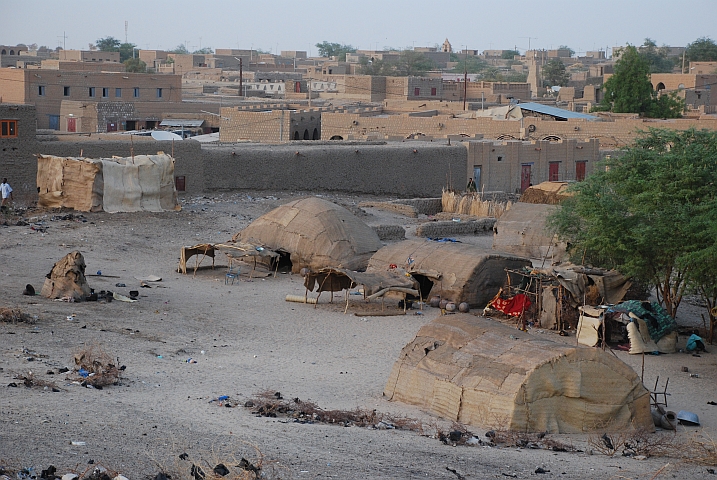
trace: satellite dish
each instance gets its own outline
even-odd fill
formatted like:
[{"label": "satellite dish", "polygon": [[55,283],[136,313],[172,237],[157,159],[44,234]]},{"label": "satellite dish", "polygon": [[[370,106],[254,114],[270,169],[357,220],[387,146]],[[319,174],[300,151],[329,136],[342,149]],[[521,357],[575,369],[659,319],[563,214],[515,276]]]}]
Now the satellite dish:
[{"label": "satellite dish", "polygon": [[151,136],[156,140],[164,141],[175,140],[183,140],[182,136],[176,134],[171,132],[158,130],[159,131],[152,131]]}]

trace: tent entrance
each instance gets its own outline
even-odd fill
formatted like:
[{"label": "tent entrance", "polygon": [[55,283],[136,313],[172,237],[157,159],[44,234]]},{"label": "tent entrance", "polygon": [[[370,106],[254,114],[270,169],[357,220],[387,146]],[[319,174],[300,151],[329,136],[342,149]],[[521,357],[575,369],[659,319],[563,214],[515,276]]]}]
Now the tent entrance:
[{"label": "tent entrance", "polygon": [[283,251],[277,250],[277,253],[279,253],[279,257],[271,258],[271,262],[270,264],[271,270],[286,272],[291,272],[292,270],[293,264],[290,257],[290,253]]},{"label": "tent entrance", "polygon": [[419,289],[421,296],[424,300],[428,298],[431,291],[434,285],[433,281],[427,276],[422,274],[412,273],[412,277],[419,283]]}]

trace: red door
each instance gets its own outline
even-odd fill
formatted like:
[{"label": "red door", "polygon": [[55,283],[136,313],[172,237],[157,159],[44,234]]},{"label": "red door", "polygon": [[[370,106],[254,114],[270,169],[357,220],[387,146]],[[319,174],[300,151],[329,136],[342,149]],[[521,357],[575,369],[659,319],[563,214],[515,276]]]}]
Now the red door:
[{"label": "red door", "polygon": [[521,174],[521,192],[525,191],[525,190],[531,186],[531,164],[522,165]]},{"label": "red door", "polygon": [[116,132],[117,130],[117,124],[115,123],[108,123],[107,126],[107,132]]},{"label": "red door", "polygon": [[549,165],[549,181],[554,182],[560,181],[559,180],[559,170],[560,162],[550,162]]},{"label": "red door", "polygon": [[584,161],[579,161],[581,162],[576,162],[576,181],[583,181],[585,178],[586,162]]},{"label": "red door", "polygon": [[67,118],[67,131],[70,132],[76,132],[76,118]]}]

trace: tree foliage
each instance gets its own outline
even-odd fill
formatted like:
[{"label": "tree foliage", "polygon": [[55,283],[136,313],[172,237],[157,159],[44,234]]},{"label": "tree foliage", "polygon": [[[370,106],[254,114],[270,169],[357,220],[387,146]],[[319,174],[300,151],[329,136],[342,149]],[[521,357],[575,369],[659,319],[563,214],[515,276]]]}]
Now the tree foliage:
[{"label": "tree foliage", "polygon": [[352,53],[356,51],[356,48],[350,45],[344,45],[337,43],[333,43],[325,41],[315,44],[318,49],[320,57],[337,57],[338,61],[346,61],[346,53]]},{"label": "tree foliage", "polygon": [[717,43],[709,37],[701,37],[693,42],[688,44],[685,51],[685,59],[689,61],[717,61]]},{"label": "tree foliage", "polygon": [[168,53],[183,54],[188,54],[190,53],[184,44],[178,44],[174,49],[170,50],[168,50]]},{"label": "tree foliage", "polygon": [[571,48],[566,45],[561,45],[557,48],[560,50],[568,50],[570,55],[570,57],[572,57],[574,56],[576,52]]},{"label": "tree foliage", "polygon": [[397,60],[393,62],[380,59],[371,59],[364,57],[360,58],[361,73],[365,75],[384,76],[420,76],[424,74],[435,67],[434,62],[420,52],[416,52],[409,49],[401,51]]},{"label": "tree foliage", "polygon": [[201,55],[207,55],[215,53],[211,47],[205,47],[200,49],[199,49],[192,52],[192,54]]},{"label": "tree foliage", "polygon": [[123,62],[125,66],[126,71],[132,73],[147,73],[147,67],[146,63],[138,58],[129,58]]},{"label": "tree foliage", "polygon": [[668,55],[669,51],[669,47],[665,45],[658,48],[656,42],[649,38],[645,38],[643,45],[638,50],[640,56],[648,63],[650,73],[671,73],[678,60],[677,58],[670,58]]},{"label": "tree foliage", "polygon": [[474,56],[460,56],[456,55],[454,58],[453,54],[451,61],[457,62],[455,66],[452,71],[454,73],[480,73],[488,67],[488,64],[483,60]]},{"label": "tree foliage", "polygon": [[501,57],[502,59],[511,60],[516,56],[520,54],[518,50],[506,50],[502,52]]},{"label": "tree foliage", "polygon": [[542,69],[542,75],[547,86],[566,86],[570,79],[570,75],[566,70],[564,63],[560,59],[554,58],[549,61]]},{"label": "tree foliage", "polygon": [[551,216],[550,224],[562,239],[568,242],[570,252],[575,260],[598,266],[617,269],[622,273],[655,288],[659,300],[674,317],[687,287],[692,286],[712,296],[712,305],[717,298],[715,259],[717,252],[717,219],[714,214],[717,204],[715,185],[717,181],[717,132],[692,130],[680,131],[652,129],[645,133],[618,158],[609,159],[582,182],[574,184],[570,190],[575,194],[563,202],[560,210]]},{"label": "tree foliage", "polygon": [[684,102],[675,95],[663,95],[658,98],[658,94],[653,89],[650,80],[650,67],[646,58],[639,54],[637,48],[633,46],[627,46],[623,51],[614,68],[614,74],[604,83],[604,95],[601,103],[593,109],[599,111],[611,111],[617,113],[638,113],[642,116],[656,118],[679,118],[684,108]]},{"label": "tree foliage", "polygon": [[110,36],[101,38],[96,41],[94,45],[98,51],[113,52],[120,52],[120,61],[123,62],[133,57],[134,51],[136,45],[131,43],[124,43],[113,37]]}]

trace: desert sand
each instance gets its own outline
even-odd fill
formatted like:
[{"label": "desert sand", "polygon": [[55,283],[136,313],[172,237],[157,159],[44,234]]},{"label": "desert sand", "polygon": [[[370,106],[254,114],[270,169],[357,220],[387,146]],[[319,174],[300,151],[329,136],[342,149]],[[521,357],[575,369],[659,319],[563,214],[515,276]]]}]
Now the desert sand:
[{"label": "desert sand", "polygon": [[[440,314],[439,309],[411,310],[404,316],[355,316],[356,300],[344,315],[342,295],[336,295],[333,306],[325,293],[317,306],[285,302],[286,294],[304,295],[302,277],[288,273],[248,277],[248,268],[233,285],[225,285],[226,259],[218,254],[214,270],[207,258],[195,275],[175,272],[181,245],[226,241],[256,217],[306,192],[242,192],[208,197],[184,197],[182,212],[117,214],[87,213],[72,219],[53,219],[57,212],[29,211],[22,216],[31,225],[0,227],[0,307],[15,308],[37,317],[34,323],[0,323],[0,464],[10,469],[57,467],[58,474],[87,471],[99,465],[132,479],[154,477],[160,470],[174,474],[172,478],[189,478],[192,460],[208,471],[220,461],[233,466],[242,458],[265,465],[266,478],[543,478],[711,478],[707,468],[675,457],[652,457],[642,460],[617,455],[612,458],[591,450],[587,435],[550,435],[555,439],[574,446],[582,452],[559,452],[530,448],[445,445],[430,434],[406,430],[347,427],[256,416],[249,407],[226,408],[211,400],[224,396],[239,406],[262,391],[280,392],[284,397],[311,400],[324,409],[365,409],[409,417],[449,431],[452,424],[409,405],[388,401],[381,395],[389,372],[401,349],[413,338],[420,327]],[[717,407],[706,402],[717,401],[715,347],[708,344],[708,352],[697,357],[684,353],[645,358],[645,383],[650,389],[659,374],[661,386],[669,376],[669,408],[697,413],[703,427],[678,426],[678,444],[702,434],[717,439]],[[131,290],[141,291],[138,303],[68,303],[21,295],[27,283],[39,291],[54,262],[75,249],[85,257],[90,288],[127,294]],[[61,367],[74,368],[73,354],[89,345],[99,345],[125,366],[120,383],[98,390],[71,383],[75,376],[57,373]],[[355,206],[367,197],[327,194],[323,197],[348,207],[370,225],[403,224],[409,238],[420,220],[368,208],[362,211]],[[700,308],[684,304],[677,319],[682,324],[701,325]],[[26,387],[16,377],[29,374],[58,388]],[[614,353],[640,373],[642,356]],[[150,288],[140,288],[139,276],[163,277]],[[529,331],[559,341],[574,342],[574,337],[560,337],[553,332]],[[468,427],[481,438],[495,424]],[[460,239],[491,247],[487,236]],[[17,222],[17,217],[4,216],[0,221]],[[190,460],[179,459],[186,452]]]}]

